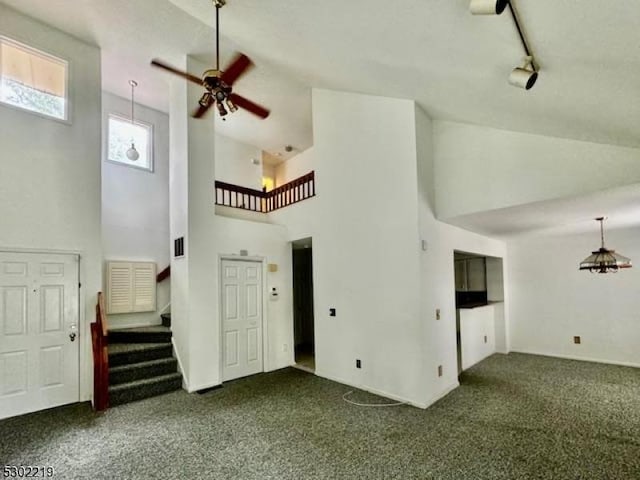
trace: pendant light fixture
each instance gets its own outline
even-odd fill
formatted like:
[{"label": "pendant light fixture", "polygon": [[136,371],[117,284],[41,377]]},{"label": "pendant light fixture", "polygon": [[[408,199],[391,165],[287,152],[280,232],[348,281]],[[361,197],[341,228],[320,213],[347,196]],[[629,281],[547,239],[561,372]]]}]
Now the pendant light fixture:
[{"label": "pendant light fixture", "polygon": [[580,263],[580,270],[588,270],[594,273],[601,273],[616,272],[620,269],[625,268],[631,268],[632,264],[630,259],[618,254],[613,250],[609,250],[605,247],[604,238],[604,232],[603,223],[606,217],[599,217],[594,220],[600,222],[601,240],[601,247],[599,250],[592,252],[592,254]]},{"label": "pendant light fixture", "polygon": [[[134,140],[132,137],[131,142],[131,147],[127,150],[126,155],[128,159],[134,162],[138,160],[140,155],[135,146]],[[138,84],[135,80],[128,80],[131,87],[131,123],[133,127],[134,123],[134,91]]]}]

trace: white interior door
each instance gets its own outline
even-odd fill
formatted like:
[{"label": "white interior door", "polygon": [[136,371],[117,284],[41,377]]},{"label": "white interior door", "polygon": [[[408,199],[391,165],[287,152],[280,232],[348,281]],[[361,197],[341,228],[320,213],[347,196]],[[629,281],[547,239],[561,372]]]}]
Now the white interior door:
[{"label": "white interior door", "polygon": [[32,254],[0,252],[0,418],[8,417],[79,401],[79,341],[77,337],[79,301],[79,258],[75,255]]},{"label": "white interior door", "polygon": [[222,337],[223,381],[226,381],[258,373],[263,371],[262,324],[262,264],[257,262],[229,260],[222,260]]}]

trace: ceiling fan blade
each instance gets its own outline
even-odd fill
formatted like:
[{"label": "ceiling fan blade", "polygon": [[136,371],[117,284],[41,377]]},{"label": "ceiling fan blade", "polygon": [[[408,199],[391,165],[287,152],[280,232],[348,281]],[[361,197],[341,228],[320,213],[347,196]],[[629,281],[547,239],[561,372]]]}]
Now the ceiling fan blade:
[{"label": "ceiling fan blade", "polygon": [[202,86],[203,82],[201,78],[186,72],[177,69],[157,59],[153,59],[151,62],[151,65],[163,69],[197,84]]},{"label": "ceiling fan blade", "polygon": [[229,94],[229,99],[239,107],[244,109],[257,116],[263,119],[265,119],[269,116],[270,112],[269,110],[241,96],[234,93]]},{"label": "ceiling fan blade", "polygon": [[239,53],[228,67],[224,72],[221,77],[221,81],[228,85],[228,86],[232,86],[235,81],[253,65],[253,63],[246,55]]},{"label": "ceiling fan blade", "polygon": [[192,114],[192,117],[198,119],[203,117],[209,110],[214,104],[216,102],[212,102],[206,106],[200,105],[198,107]]}]

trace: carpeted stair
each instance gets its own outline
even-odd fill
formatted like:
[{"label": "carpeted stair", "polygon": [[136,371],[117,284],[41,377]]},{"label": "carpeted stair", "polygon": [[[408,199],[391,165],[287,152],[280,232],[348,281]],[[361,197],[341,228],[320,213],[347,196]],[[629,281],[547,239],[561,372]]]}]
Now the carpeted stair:
[{"label": "carpeted stair", "polygon": [[171,331],[166,325],[150,327],[110,330],[108,351],[109,359],[109,393],[110,407],[158,395],[180,389],[182,385],[182,377],[177,371],[177,362],[173,355],[171,340]]}]

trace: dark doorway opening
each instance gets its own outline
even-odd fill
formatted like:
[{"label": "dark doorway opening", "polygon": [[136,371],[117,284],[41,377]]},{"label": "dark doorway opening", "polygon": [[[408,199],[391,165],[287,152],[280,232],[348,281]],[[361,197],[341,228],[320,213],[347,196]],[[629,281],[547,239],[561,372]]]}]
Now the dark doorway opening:
[{"label": "dark doorway opening", "polygon": [[314,326],[313,271],[312,238],[308,238],[293,242],[293,306],[294,328],[294,343],[295,361],[297,367],[315,373],[315,349]]}]

